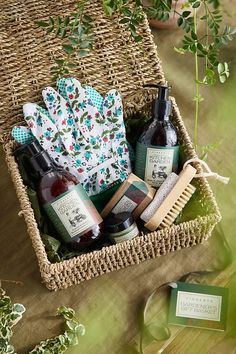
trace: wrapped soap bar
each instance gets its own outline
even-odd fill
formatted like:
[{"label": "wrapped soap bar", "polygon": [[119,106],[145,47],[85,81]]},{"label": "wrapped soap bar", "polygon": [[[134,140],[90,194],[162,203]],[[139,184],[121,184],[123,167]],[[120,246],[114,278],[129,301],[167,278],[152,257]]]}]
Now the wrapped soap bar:
[{"label": "wrapped soap bar", "polygon": [[156,190],[148,184],[138,177],[131,173],[126,181],[121,184],[120,188],[116,192],[112,198],[102,211],[101,215],[104,219],[109,213],[117,214],[123,212],[130,212],[136,220],[143,211],[149,204],[153,200]]}]

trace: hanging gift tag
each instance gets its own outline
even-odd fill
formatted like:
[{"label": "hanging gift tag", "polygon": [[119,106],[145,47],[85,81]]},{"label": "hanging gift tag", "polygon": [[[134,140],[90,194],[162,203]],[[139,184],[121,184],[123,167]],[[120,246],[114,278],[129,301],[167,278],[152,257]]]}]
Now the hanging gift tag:
[{"label": "hanging gift tag", "polygon": [[171,324],[178,325],[211,329],[216,330],[226,330],[228,299],[228,289],[226,288],[211,286],[200,284],[195,284],[176,282],[176,287],[171,289],[171,295],[169,311],[169,317],[168,322]]}]

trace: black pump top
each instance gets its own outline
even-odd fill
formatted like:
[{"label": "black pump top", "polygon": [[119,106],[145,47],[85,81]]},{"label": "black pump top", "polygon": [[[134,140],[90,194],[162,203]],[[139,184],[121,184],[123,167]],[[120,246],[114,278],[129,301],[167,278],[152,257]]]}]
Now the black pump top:
[{"label": "black pump top", "polygon": [[37,139],[35,139],[30,143],[28,145],[28,150],[31,152],[32,156],[33,156],[43,151],[44,151],[44,150],[40,144]]},{"label": "black pump top", "polygon": [[155,101],[154,106],[154,118],[158,119],[159,120],[164,120],[164,119],[169,117],[171,113],[172,109],[172,103],[170,99],[169,101],[169,92],[170,86],[166,85],[152,84],[146,84],[148,85],[144,85],[144,87],[151,87],[158,88],[158,95]]},{"label": "black pump top", "polygon": [[44,174],[56,168],[52,160],[48,154],[48,153],[44,150],[40,152],[32,157],[31,157],[30,161],[34,170],[42,176]]},{"label": "black pump top", "polygon": [[14,151],[13,155],[17,157],[19,156],[23,153],[26,154],[29,158],[43,151],[44,151],[42,147],[36,138],[31,143],[22,145]]}]

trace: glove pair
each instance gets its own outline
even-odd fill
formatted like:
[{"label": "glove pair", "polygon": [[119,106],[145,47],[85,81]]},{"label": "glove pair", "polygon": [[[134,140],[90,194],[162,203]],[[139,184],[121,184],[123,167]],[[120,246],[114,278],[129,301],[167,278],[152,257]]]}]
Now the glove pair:
[{"label": "glove pair", "polygon": [[111,187],[115,183],[123,182],[128,176],[131,171],[130,165],[129,154],[125,134],[125,128],[123,118],[123,112],[121,96],[115,89],[111,90],[106,94],[104,98],[96,91],[89,86],[83,87],[77,79],[73,78],[63,78],[57,82],[58,92],[50,87],[45,88],[42,93],[47,110],[33,103],[28,103],[23,106],[24,117],[28,125],[29,129],[22,127],[14,127],[12,134],[17,140],[22,139],[29,143],[32,136],[36,137],[42,146],[50,155],[55,162],[76,176],[85,189],[89,196],[95,195]]}]

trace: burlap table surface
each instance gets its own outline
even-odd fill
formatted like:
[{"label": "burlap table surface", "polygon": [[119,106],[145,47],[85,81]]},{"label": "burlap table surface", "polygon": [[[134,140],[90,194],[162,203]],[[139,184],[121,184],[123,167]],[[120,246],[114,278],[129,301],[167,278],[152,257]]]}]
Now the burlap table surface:
[{"label": "burlap table surface", "polygon": [[[73,348],[67,353],[96,354],[126,354],[124,347],[138,334],[138,318],[143,301],[154,288],[161,284],[178,278],[184,274],[196,270],[205,270],[221,263],[224,256],[221,252],[222,248],[222,240],[215,235],[202,245],[183,250],[131,267],[99,277],[62,291],[56,292],[51,292],[42,284],[35,256],[33,252],[23,219],[18,217],[19,205],[4,160],[4,154],[1,148],[0,157],[0,238],[0,279],[21,281],[23,285],[4,282],[2,284],[14,301],[22,303],[26,306],[27,310],[22,321],[16,326],[13,340],[18,354],[26,353],[42,340],[62,332],[61,321],[54,316],[57,306],[66,305],[73,307],[81,321],[86,327],[86,335],[81,339],[79,348]],[[163,44],[160,56],[164,59],[164,69],[171,72],[171,66],[177,58],[172,56],[172,46]],[[175,76],[176,89],[181,88],[182,81],[181,72]],[[220,196],[224,199],[233,202],[233,195],[229,190],[225,195],[222,191]],[[184,94],[190,89],[186,86],[184,92],[178,96],[182,104],[186,103]],[[228,206],[225,220],[229,225],[232,215]],[[229,159],[226,172],[230,171],[233,165],[233,160]],[[191,67],[187,65],[184,69],[185,73],[191,71]],[[168,34],[161,34],[163,41],[168,38]],[[224,155],[216,155],[218,160]],[[176,36],[173,32],[171,40]],[[234,149],[230,144],[230,150]]]}]

